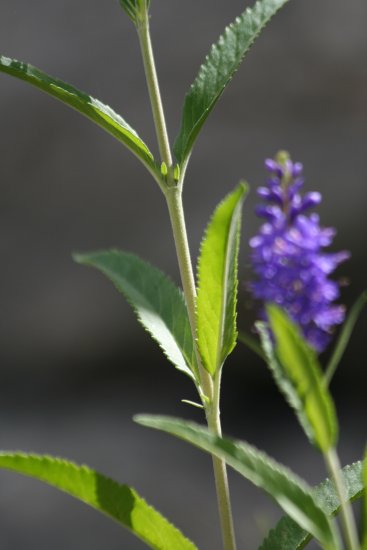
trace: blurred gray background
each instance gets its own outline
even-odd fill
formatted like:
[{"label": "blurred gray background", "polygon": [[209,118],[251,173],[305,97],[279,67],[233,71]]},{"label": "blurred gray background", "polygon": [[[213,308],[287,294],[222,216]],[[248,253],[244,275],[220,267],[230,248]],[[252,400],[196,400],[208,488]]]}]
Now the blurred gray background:
[{"label": "blurred gray background", "polygon": [[[130,417],[136,412],[157,412],[202,420],[200,413],[180,403],[180,398],[195,398],[190,382],[168,364],[138,324],[125,301],[99,273],[73,264],[71,253],[115,246],[135,252],[161,268],[178,282],[178,270],[164,201],[159,190],[135,158],[110,136],[68,108],[27,85],[0,74],[0,241],[2,264],[0,272],[0,448],[52,453],[85,463],[135,488],[174,522],[203,549],[220,550],[219,534],[210,458],[178,441],[134,425]],[[337,273],[351,282],[343,291],[343,301],[349,307],[366,286],[367,118],[367,4],[365,0],[294,0],[275,18],[254,47],[205,126],[192,158],[184,191],[192,256],[196,259],[202,232],[215,205],[243,177],[253,186],[245,207],[240,264],[241,275],[240,326],[250,326],[252,319],[244,284],[250,277],[247,242],[259,226],[252,210],[257,200],[253,189],[264,180],[263,159],[283,147],[304,164],[308,190],[320,190],[324,196],[320,210],[323,224],[339,228],[333,250],[349,249],[353,257]],[[116,0],[47,1],[0,0],[0,53],[31,63],[101,99],[118,110],[156,152],[155,139],[135,30]],[[3,550],[41,549],[143,549],[144,545],[105,518],[67,496],[31,480],[0,471],[0,525]],[[321,458],[308,445],[291,413],[279,396],[265,367],[239,344],[224,372],[222,413],[225,432],[255,443],[315,484],[325,476]],[[250,3],[240,0],[152,0],[152,32],[171,139],[176,135],[184,96],[210,46],[227,24]],[[351,462],[362,455],[365,439],[366,398],[365,317],[364,313],[332,386],[341,418],[341,461]],[[280,514],[277,507],[238,476],[230,474],[239,547],[253,549]]]}]

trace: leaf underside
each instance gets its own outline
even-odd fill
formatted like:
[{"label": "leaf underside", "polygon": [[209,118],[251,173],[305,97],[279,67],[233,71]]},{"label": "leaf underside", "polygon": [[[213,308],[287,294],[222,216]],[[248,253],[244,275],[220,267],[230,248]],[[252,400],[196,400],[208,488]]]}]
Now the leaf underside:
[{"label": "leaf underside", "polygon": [[[279,377],[275,376],[276,381],[287,379],[289,383],[288,401],[293,405],[296,410],[307,435],[310,439],[322,452],[326,452],[336,444],[338,432],[338,427],[334,403],[323,378],[323,374],[315,352],[302,337],[297,325],[290,319],[288,315],[277,306],[269,304],[266,309],[269,320],[270,327],[275,339],[275,359],[279,364],[282,371]],[[280,389],[286,394],[284,383],[279,384]],[[290,398],[292,391],[294,397],[293,402]],[[272,371],[276,370],[273,364]],[[307,422],[301,420],[307,418]]]},{"label": "leaf underside", "polygon": [[193,423],[166,417],[139,415],[135,419],[139,424],[167,432],[178,437],[223,460],[258,487],[262,489],[272,496],[285,512],[329,550],[335,550],[339,547],[337,538],[330,520],[324,512],[316,503],[310,488],[305,482],[286,468],[253,447],[246,443],[216,436],[205,428]]},{"label": "leaf underside", "polygon": [[225,29],[224,33],[212,47],[210,52],[202,66],[185,99],[181,121],[181,127],[174,146],[175,155],[181,164],[185,164],[189,158],[195,140],[203,124],[241,63],[254,41],[273,16],[289,0],[259,0],[252,9],[248,8],[230,25]]},{"label": "leaf underside", "polygon": [[43,72],[32,65],[9,58],[4,56],[0,56],[0,71],[27,82],[73,108],[97,124],[124,144],[129,150],[135,154],[152,173],[156,173],[156,167],[153,156],[147,146],[138,135],[127,123],[123,118],[107,105],[70,85]]},{"label": "leaf underside", "polygon": [[183,550],[195,550],[196,546],[183,536],[181,532],[172,525],[153,508],[146,503],[133,489],[126,485],[122,485],[85,466],[79,466],[71,462],[49,456],[31,455],[20,453],[14,453],[0,452],[0,468],[10,470],[42,481],[82,501],[115,520],[142,540],[150,547],[156,550],[172,550],[173,548]]},{"label": "leaf underside", "polygon": [[81,264],[88,265],[96,268],[106,275],[126,298],[134,310],[140,322],[158,343],[161,347],[170,361],[181,371],[195,379],[197,367],[191,330],[187,311],[182,292],[159,270],[136,256],[132,254],[116,250],[82,254],[75,254],[74,259]]},{"label": "leaf underside", "polygon": [[236,326],[237,282],[237,272],[239,241],[242,205],[248,187],[241,183],[235,190],[224,199],[216,209],[208,225],[201,247],[198,263],[197,327],[198,345],[203,364],[210,374],[214,375],[236,344],[237,332]]},{"label": "leaf underside", "polygon": [[[312,540],[312,536],[301,528],[288,516],[283,516],[274,528],[270,532],[259,548],[259,550],[300,550],[306,547],[308,543]],[[326,514],[332,516],[338,514],[340,507],[340,503],[333,483],[328,479],[312,490],[316,501]],[[353,501],[361,497],[365,491],[365,487],[362,478],[362,462],[357,462],[343,468],[342,472],[348,500]]]}]

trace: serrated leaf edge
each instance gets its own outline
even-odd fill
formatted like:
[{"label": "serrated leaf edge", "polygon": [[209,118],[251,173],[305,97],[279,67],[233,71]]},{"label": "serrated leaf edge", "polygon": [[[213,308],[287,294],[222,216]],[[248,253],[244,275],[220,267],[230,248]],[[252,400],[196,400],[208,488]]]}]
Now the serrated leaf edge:
[{"label": "serrated leaf edge", "polygon": [[[316,353],[302,337],[299,328],[296,324],[288,315],[285,311],[275,304],[267,304],[266,309],[269,317],[269,310],[274,312],[278,317],[288,332],[290,331],[290,335],[300,346],[307,357],[309,358],[310,372],[314,382],[314,389],[316,389],[318,394],[318,398],[329,414],[324,417],[325,424],[329,431],[329,439],[328,448],[320,441],[318,441],[318,436],[316,430],[311,426],[313,431],[314,437],[313,443],[323,452],[324,452],[335,446],[338,436],[338,425],[334,403],[327,387],[324,381],[322,371]],[[275,356],[281,365],[281,363],[275,346],[274,352]],[[291,378],[286,372],[286,378]],[[304,412],[307,419],[307,411]],[[302,405],[305,403],[300,399]],[[294,391],[298,394],[297,389]]]},{"label": "serrated leaf edge", "polygon": [[[98,125],[126,146],[143,164],[153,176],[156,181],[160,184],[160,177],[155,160],[149,148],[134,129],[125,121],[123,117],[106,104],[72,85],[43,71],[32,64],[17,60],[6,56],[0,55],[0,71],[13,77],[22,80],[63,103]],[[80,104],[80,108],[71,102],[62,97],[62,94],[72,96],[75,103]],[[128,134],[132,134],[130,140]],[[56,91],[58,88],[60,92]]]},{"label": "serrated leaf edge", "polygon": [[[176,343],[177,347],[181,353],[183,360],[186,365],[187,369],[184,369],[180,366],[174,363],[172,359],[161,344],[156,338],[148,327],[144,323],[137,308],[127,294],[119,285],[109,278],[112,283],[118,292],[123,295],[135,314],[140,324],[143,328],[152,338],[158,345],[167,359],[174,365],[177,370],[185,374],[196,383],[198,383],[198,372],[196,368],[195,358],[194,343],[193,344],[193,348],[192,363],[180,347],[169,328],[167,326],[165,322],[164,323],[171,334]],[[90,266],[95,268],[99,271],[103,273],[103,270],[94,266],[92,262],[87,259],[92,255],[96,255],[110,253],[115,253],[119,255],[122,253],[142,263],[157,273],[157,275],[176,291],[184,306],[186,309],[186,304],[182,290],[176,286],[172,279],[152,264],[141,258],[133,253],[126,252],[116,249],[108,249],[94,252],[90,254],[78,253],[74,253],[73,256],[74,260],[81,264]]]},{"label": "serrated leaf edge", "polygon": [[[25,460],[36,461],[40,464],[43,462],[64,466],[72,470],[76,473],[84,473],[90,475],[95,475],[99,476],[112,485],[117,488],[125,488],[132,492],[133,496],[150,511],[159,516],[169,526],[179,534],[192,546],[192,550],[198,550],[192,541],[183,535],[180,530],[176,527],[165,517],[152,506],[142,497],[138,494],[134,488],[126,484],[122,484],[107,476],[95,470],[84,464],[79,465],[73,461],[46,454],[42,455],[31,453],[26,453],[22,451],[0,451],[0,458],[18,459]],[[136,536],[151,546],[148,542],[144,539],[130,526],[126,523],[120,520],[102,507],[96,507],[93,503],[71,491],[63,488],[39,476],[35,476],[30,473],[22,471],[14,467],[0,465],[0,469],[5,469],[9,471],[19,473],[22,475],[36,479],[67,494],[109,517],[113,519],[120,525],[122,524]]]},{"label": "serrated leaf edge", "polygon": [[[293,520],[288,516],[283,516],[277,523],[275,527],[270,530],[258,549],[259,550],[266,550],[266,546],[268,539],[271,540],[274,536],[277,537],[276,533],[286,521],[291,522],[292,527],[295,526],[299,529],[299,534],[302,539],[294,548],[294,550],[301,550],[313,539],[312,535],[304,530]],[[339,513],[340,505],[331,512],[324,509],[325,502],[322,501],[322,498],[319,493],[327,484],[334,484],[329,478],[327,478],[317,486],[312,489],[316,501],[319,505],[329,516],[334,517]],[[347,479],[347,473],[362,465],[362,461],[357,461],[344,467],[342,471],[344,479]],[[365,491],[362,486],[361,492],[360,490],[354,495],[350,497],[348,493],[348,500],[351,502],[361,497]],[[334,488],[336,497],[336,491]],[[346,486],[348,488],[347,483]]]},{"label": "serrated leaf edge", "polygon": [[[240,59],[230,71],[229,76],[218,93],[213,99],[193,126],[191,130],[183,152],[179,155],[179,145],[182,140],[182,136],[184,132],[184,123],[182,126],[174,144],[174,150],[176,157],[181,165],[185,165],[191,153],[193,143],[203,123],[213,108],[236,73],[244,58],[247,54],[258,36],[276,14],[288,0],[284,0],[272,14],[268,17],[254,34],[248,46],[244,51]],[[202,81],[211,60],[218,51],[219,53],[226,37],[244,22],[245,18],[255,16],[258,9],[262,8],[263,0],[257,0],[252,8],[247,7],[243,13],[235,18],[236,19],[226,26],[223,32],[219,37],[217,42],[213,43],[208,54],[205,57],[204,62],[200,65],[198,73],[185,96],[183,113],[184,113],[186,102],[191,96],[199,82]],[[189,137],[195,135],[191,141]],[[185,118],[182,117],[182,123]]]},{"label": "serrated leaf edge", "polygon": [[[148,415],[137,415],[132,419],[139,424],[168,433],[188,442],[193,445],[206,452],[213,453],[213,451],[208,449],[208,444],[207,446],[192,442],[183,432],[188,429],[193,431],[195,435],[212,438],[213,442],[209,441],[209,447],[213,444],[228,444],[235,450],[241,452],[241,447],[243,452],[254,457],[265,466],[278,473],[281,477],[285,477],[290,482],[297,486],[304,495],[311,501],[313,505],[322,515],[329,526],[330,531],[330,535],[334,536],[334,531],[328,517],[319,505],[315,500],[312,490],[308,483],[287,467],[279,463],[264,452],[246,442],[226,437],[221,437],[209,432],[205,427],[193,422],[180,420],[172,417],[168,417]],[[255,485],[268,493],[267,487],[256,479],[256,474],[244,475],[240,468],[236,463],[241,463],[236,452],[233,452],[233,456],[223,447],[214,454],[225,461],[226,463]],[[173,424],[173,428],[169,427],[162,427],[162,423]],[[269,492],[270,496],[276,500],[274,496]],[[330,546],[327,546],[328,550],[332,550]],[[244,466],[244,469],[250,469]]]},{"label": "serrated leaf edge", "polygon": [[[200,343],[199,329],[200,323],[196,323],[197,329],[196,340],[198,348],[203,364],[210,374],[215,374],[223,363],[228,355],[232,352],[235,346],[238,334],[236,321],[237,319],[237,302],[238,280],[238,256],[240,240],[241,218],[240,213],[248,190],[248,186],[245,182],[241,182],[232,192],[227,194],[216,207],[209,220],[204,232],[204,235],[201,241],[199,251],[199,258],[197,264],[197,295],[195,311],[196,319],[198,322],[198,305],[199,295],[202,284],[200,271],[203,248],[208,236],[213,221],[218,211],[223,207],[227,200],[237,192],[242,191],[233,210],[229,225],[228,236],[226,250],[228,250],[229,236],[232,229],[236,232],[235,238],[235,254],[234,277],[235,281],[234,285],[233,318],[233,328],[232,345],[226,350],[222,349],[224,333],[225,313],[226,305],[222,299],[220,316],[222,325],[218,335],[216,355],[217,359],[214,372],[211,372],[202,353]],[[222,295],[226,295],[227,279],[229,268],[228,261],[226,261],[223,276],[222,286],[223,290]],[[239,218],[234,222],[235,215],[239,213]],[[228,260],[228,256],[226,253],[226,259]]]}]

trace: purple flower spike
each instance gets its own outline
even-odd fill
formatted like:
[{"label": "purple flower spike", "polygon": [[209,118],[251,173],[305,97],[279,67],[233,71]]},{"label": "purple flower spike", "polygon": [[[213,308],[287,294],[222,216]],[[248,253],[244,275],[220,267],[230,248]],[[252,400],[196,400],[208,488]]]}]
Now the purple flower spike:
[{"label": "purple flower spike", "polygon": [[339,284],[328,279],[328,275],[334,271],[339,264],[349,258],[349,252],[325,253],[322,249],[331,244],[335,233],[335,229],[319,227],[319,217],[315,213],[305,214],[307,210],[316,206],[321,202],[321,194],[317,192],[309,192],[302,196],[299,192],[303,185],[302,164],[292,162],[288,154],[280,151],[275,159],[266,159],[265,168],[270,174],[266,187],[260,187],[259,196],[267,203],[257,207],[256,213],[266,219],[258,234],[250,240],[252,266],[257,278],[250,286],[252,293],[255,298],[264,302],[273,302],[285,309],[293,320],[299,325],[306,339],[316,351],[321,352],[328,346],[334,326],[343,322],[345,315],[344,307],[333,303],[339,296]]}]

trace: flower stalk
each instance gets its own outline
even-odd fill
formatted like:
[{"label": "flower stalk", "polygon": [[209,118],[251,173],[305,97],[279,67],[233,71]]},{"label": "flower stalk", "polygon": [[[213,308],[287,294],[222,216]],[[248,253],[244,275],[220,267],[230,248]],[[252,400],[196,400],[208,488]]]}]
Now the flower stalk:
[{"label": "flower stalk", "polygon": [[348,550],[359,550],[360,547],[358,539],[358,535],[354,517],[351,506],[347,498],[344,482],[341,475],[341,468],[338,455],[334,448],[328,451],[325,455],[325,462],[330,475],[334,482],[340,503],[341,521],[346,543]]}]

